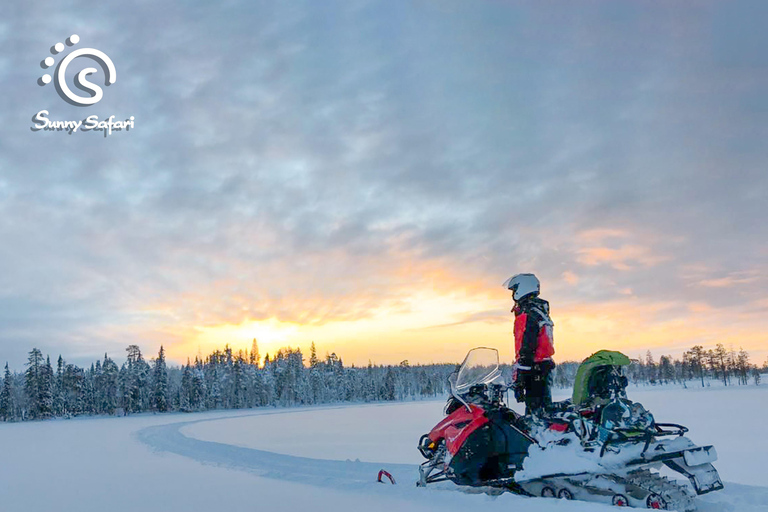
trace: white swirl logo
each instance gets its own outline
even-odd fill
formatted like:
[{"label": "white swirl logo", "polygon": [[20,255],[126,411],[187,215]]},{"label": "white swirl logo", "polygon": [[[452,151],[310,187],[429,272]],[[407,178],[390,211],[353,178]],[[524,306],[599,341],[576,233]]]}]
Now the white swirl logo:
[{"label": "white swirl logo", "polygon": [[[86,106],[98,103],[103,97],[102,88],[92,82],[88,81],[88,76],[98,72],[97,68],[90,67],[85,68],[78,72],[75,78],[75,86],[91,95],[86,97],[76,94],[71,90],[66,81],[66,70],[73,60],[79,57],[89,57],[100,64],[105,74],[105,87],[114,84],[116,80],[116,70],[112,60],[104,53],[94,48],[81,48],[70,53],[60,61],[55,72],[55,87],[59,95],[68,103],[78,106]],[[59,41],[51,49],[52,54],[57,55],[65,50],[65,45]],[[40,64],[44,69],[52,67],[55,63],[54,58],[49,56]],[[46,73],[37,81],[42,87],[52,81],[51,75]],[[81,40],[77,34],[73,34],[66,41],[68,46],[73,46]]]}]

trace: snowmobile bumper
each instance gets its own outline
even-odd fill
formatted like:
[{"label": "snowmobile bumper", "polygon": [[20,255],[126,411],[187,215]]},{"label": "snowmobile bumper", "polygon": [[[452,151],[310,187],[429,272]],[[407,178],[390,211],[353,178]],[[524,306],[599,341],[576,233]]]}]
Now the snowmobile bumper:
[{"label": "snowmobile bumper", "polygon": [[696,466],[707,463],[715,462],[717,459],[717,453],[714,447],[710,445],[705,447],[700,447],[688,450],[683,453],[685,463],[689,466]]},{"label": "snowmobile bumper", "polygon": [[723,489],[724,487],[717,471],[711,463],[717,460],[717,453],[713,446],[695,447],[675,452],[662,454],[645,459],[645,463],[652,462],[661,462],[671,469],[687,477],[699,495]]},{"label": "snowmobile bumper", "polygon": [[[709,462],[689,466],[688,461],[698,462],[696,454],[686,457],[689,452],[683,452],[683,457],[665,460],[664,464],[670,468],[682,474],[688,478],[699,496],[700,495],[723,489],[724,486],[715,467]],[[711,446],[705,448],[712,448]]]},{"label": "snowmobile bumper", "polygon": [[[690,446],[681,448],[664,453],[651,454],[645,453],[643,459],[632,461],[630,465],[642,465],[657,462],[661,462],[671,469],[687,477],[699,495],[723,489],[723,484],[716,469],[711,463],[717,461],[717,453],[713,445],[700,447],[694,445],[690,440],[683,438],[678,438],[682,441],[690,443]],[[664,452],[666,445],[662,443],[656,446],[652,452],[657,451]]]}]

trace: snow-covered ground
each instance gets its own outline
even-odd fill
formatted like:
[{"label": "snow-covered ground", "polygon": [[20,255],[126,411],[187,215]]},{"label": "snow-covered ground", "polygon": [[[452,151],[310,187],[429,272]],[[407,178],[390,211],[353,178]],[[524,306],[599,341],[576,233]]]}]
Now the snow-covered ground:
[{"label": "snow-covered ground", "polygon": [[[574,512],[609,510],[594,504],[527,498],[507,494],[497,497],[460,493],[449,483],[435,489],[418,489],[413,486],[420,457],[415,448],[418,438],[441,418],[443,401],[285,409],[273,409],[68,420],[0,425],[0,511],[76,510],[81,511],[184,511],[321,510],[416,510],[423,511],[510,510]],[[690,437],[699,444],[715,444],[721,459],[715,464],[726,483],[726,490],[699,497],[699,509],[705,512],[768,512],[768,444],[762,431],[768,422],[768,387],[736,387],[724,389],[639,388],[630,390],[630,397],[643,403],[661,421],[679,422],[692,428]],[[373,483],[380,467],[388,468],[398,480],[397,487]]]}]

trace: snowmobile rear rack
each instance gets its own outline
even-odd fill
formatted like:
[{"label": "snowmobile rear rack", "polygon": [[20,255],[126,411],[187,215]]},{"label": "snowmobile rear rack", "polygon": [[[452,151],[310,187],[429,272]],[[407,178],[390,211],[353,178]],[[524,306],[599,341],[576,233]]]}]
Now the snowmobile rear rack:
[{"label": "snowmobile rear rack", "polygon": [[[654,423],[656,430],[655,436],[670,436],[675,435],[682,436],[690,430],[686,427],[678,424],[672,423]],[[674,431],[664,429],[665,427],[675,429]]]},{"label": "snowmobile rear rack", "polygon": [[[670,436],[682,436],[690,430],[687,427],[673,423],[654,423],[654,427],[655,431],[648,431],[640,435],[634,436],[638,441],[642,440],[645,444],[643,454],[647,450],[651,442],[655,437]],[[633,429],[614,428],[608,435],[601,448],[600,457],[604,456],[609,446],[613,444],[632,441],[632,438],[626,434],[637,434],[637,431]]]}]

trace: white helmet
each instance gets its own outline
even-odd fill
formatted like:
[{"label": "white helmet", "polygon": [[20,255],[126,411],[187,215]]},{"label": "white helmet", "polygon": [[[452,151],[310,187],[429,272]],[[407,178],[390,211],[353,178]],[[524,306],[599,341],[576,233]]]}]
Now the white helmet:
[{"label": "white helmet", "polygon": [[538,296],[540,289],[540,283],[538,279],[534,274],[528,273],[521,273],[513,276],[506,280],[502,285],[513,292],[513,298],[516,302],[529,295]]}]

